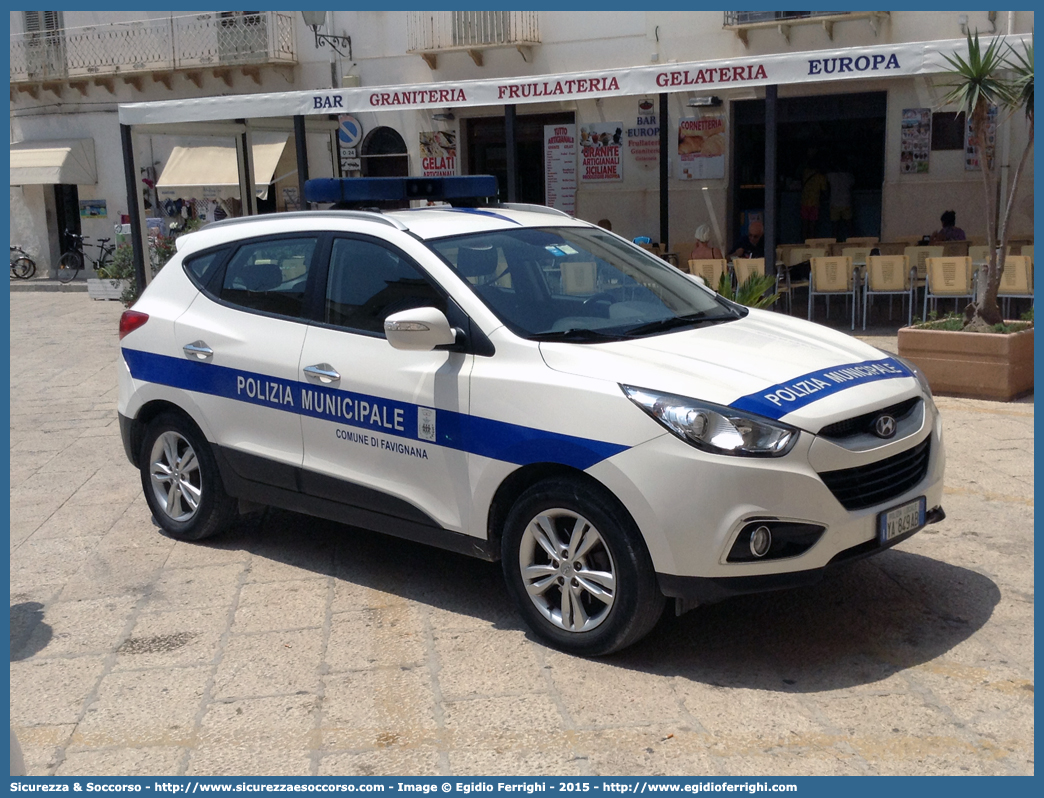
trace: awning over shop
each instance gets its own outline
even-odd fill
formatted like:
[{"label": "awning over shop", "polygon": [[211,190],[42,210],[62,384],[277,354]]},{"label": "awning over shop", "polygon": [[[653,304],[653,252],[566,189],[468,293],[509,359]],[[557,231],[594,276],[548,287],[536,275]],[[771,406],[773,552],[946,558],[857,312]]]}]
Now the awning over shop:
[{"label": "awning over shop", "polygon": [[[751,54],[736,58],[647,65],[560,74],[400,85],[206,97],[119,105],[120,123],[128,125],[163,124],[234,119],[336,114],[414,109],[515,105],[553,101],[560,102],[672,92],[712,92],[732,88],[873,79],[935,74],[948,70],[947,55],[967,52],[966,40],[903,42],[856,47],[761,55]],[[1023,51],[1032,39],[1030,35],[996,36],[999,41]]]},{"label": "awning over shop", "polygon": [[94,139],[80,139],[37,141],[26,141],[11,144],[10,185],[68,184],[73,185],[93,185],[97,183],[97,174]]},{"label": "awning over shop", "polygon": [[[161,199],[166,197],[220,199],[240,197],[237,152],[235,144],[232,140],[217,140],[204,145],[178,146],[174,148],[157,182],[158,193]],[[267,199],[268,189],[288,138],[287,132],[253,132],[252,139],[253,173],[256,195],[262,199]]]}]

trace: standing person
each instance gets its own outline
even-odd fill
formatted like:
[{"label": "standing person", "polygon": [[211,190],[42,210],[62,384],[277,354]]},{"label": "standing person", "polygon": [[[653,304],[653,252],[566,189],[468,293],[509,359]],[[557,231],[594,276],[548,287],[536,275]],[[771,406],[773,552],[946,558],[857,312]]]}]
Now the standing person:
[{"label": "standing person", "polygon": [[750,222],[747,235],[740,239],[734,251],[730,254],[730,258],[761,258],[765,257],[764,229],[763,224],[760,220],[756,219]]},{"label": "standing person", "polygon": [[696,241],[689,257],[690,260],[712,259],[722,259],[722,252],[717,248],[711,246],[709,242],[711,233],[709,225],[703,224],[696,228],[694,235]]},{"label": "standing person", "polygon": [[822,193],[827,190],[828,186],[827,180],[813,159],[814,154],[810,152],[810,161],[803,171],[802,182],[800,215],[803,241],[815,237],[816,228],[819,218],[819,209]]},{"label": "standing person", "polygon": [[930,242],[935,243],[954,241],[966,241],[965,233],[962,229],[955,226],[955,211],[950,210],[943,213],[940,218],[942,228],[931,235]]},{"label": "standing person", "polygon": [[829,173],[826,177],[830,192],[830,216],[834,237],[839,241],[845,241],[848,236],[850,223],[853,217],[852,208],[852,191],[855,181],[854,175],[848,171],[840,169]]}]

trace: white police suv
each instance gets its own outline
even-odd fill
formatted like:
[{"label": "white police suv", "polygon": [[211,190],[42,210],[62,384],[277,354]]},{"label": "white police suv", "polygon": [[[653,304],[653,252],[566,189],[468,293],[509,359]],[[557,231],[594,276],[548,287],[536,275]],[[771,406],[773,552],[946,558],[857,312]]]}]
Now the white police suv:
[{"label": "white police suv", "polygon": [[[944,461],[941,422],[927,384],[913,366],[843,334],[782,315],[732,304],[681,272],[610,232],[544,207],[496,205],[380,212],[320,211],[228,220],[179,239],[177,254],[120,320],[119,413],[124,443],[158,524],[173,538],[196,541],[221,531],[241,506],[273,505],[502,562],[507,585],[527,623],[544,642],[581,655],[602,655],[633,643],[652,629],[669,597],[682,609],[734,595],[811,583],[835,566],[881,551],[941,518]],[[431,195],[441,181],[378,183],[379,197]],[[369,181],[356,180],[353,190],[376,191]]]}]

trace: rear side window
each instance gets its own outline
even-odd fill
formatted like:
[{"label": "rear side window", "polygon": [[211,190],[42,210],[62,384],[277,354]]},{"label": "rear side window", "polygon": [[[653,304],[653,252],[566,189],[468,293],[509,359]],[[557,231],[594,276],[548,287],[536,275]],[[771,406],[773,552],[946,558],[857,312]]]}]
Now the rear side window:
[{"label": "rear side window", "polygon": [[325,303],[325,321],[330,324],[367,332],[383,334],[383,323],[387,316],[398,311],[421,307],[435,307],[446,313],[446,303],[440,291],[414,266],[401,255],[390,248],[369,241],[354,239],[338,239],[333,242]]},{"label": "rear side window", "polygon": [[198,286],[203,287],[214,274],[214,270],[225,254],[225,250],[220,250],[189,258],[184,261],[184,269]]},{"label": "rear side window", "polygon": [[317,245],[317,238],[296,238],[251,242],[240,247],[227,265],[218,298],[235,305],[257,311],[295,317],[302,315],[307,277]]}]

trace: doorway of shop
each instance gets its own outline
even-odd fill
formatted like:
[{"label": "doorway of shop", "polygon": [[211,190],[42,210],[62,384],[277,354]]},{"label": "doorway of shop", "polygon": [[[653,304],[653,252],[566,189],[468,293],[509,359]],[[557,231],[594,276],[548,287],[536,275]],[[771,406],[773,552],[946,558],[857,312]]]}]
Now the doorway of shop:
[{"label": "doorway of shop", "polygon": [[79,212],[78,189],[77,185],[54,184],[55,213],[60,253],[64,254],[74,247],[67,233],[77,236],[81,234],[81,222]]},{"label": "doorway of shop", "polygon": [[[520,115],[516,117],[517,167],[517,202],[545,204],[544,125],[574,124],[574,113],[559,113]],[[504,117],[472,118],[462,120],[467,148],[467,165],[469,174],[490,174],[497,177],[500,200],[507,200],[507,153]]]},{"label": "doorway of shop", "polygon": [[[843,239],[855,236],[880,236],[884,169],[887,94],[883,92],[780,98],[777,105],[777,244],[800,243],[806,238],[819,237]],[[750,218],[763,212],[765,197],[765,101],[741,101],[732,105],[734,140],[730,202],[730,235],[734,241],[742,235]],[[848,186],[848,211],[831,213],[830,184],[839,198],[844,196],[844,186]]]}]

